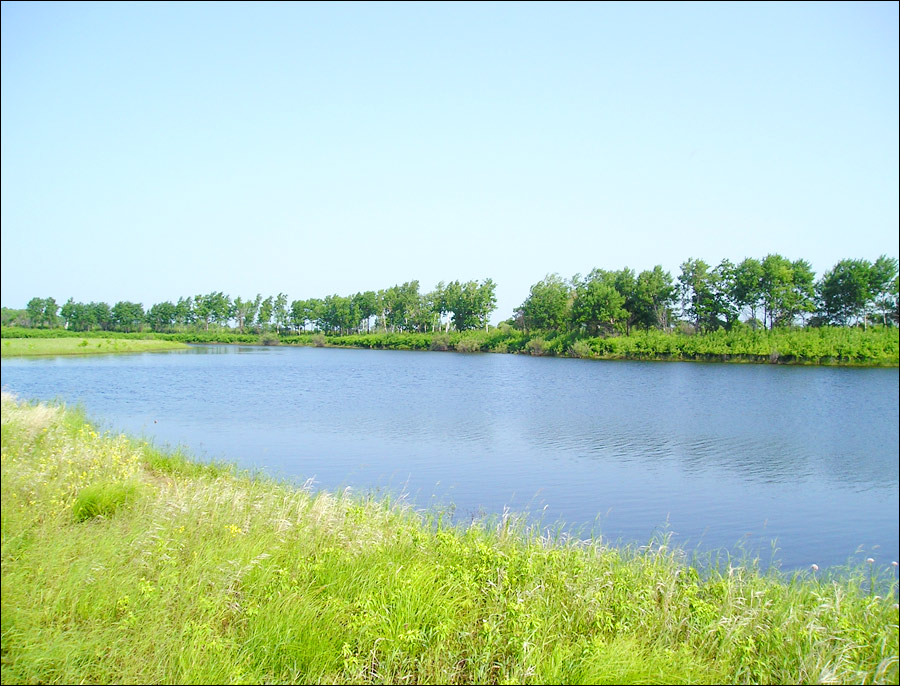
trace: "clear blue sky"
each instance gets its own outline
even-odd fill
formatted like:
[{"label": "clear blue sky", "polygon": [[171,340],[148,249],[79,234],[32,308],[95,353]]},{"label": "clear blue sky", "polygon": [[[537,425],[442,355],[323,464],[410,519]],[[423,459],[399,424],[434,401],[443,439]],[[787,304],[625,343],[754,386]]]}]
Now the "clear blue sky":
[{"label": "clear blue sky", "polygon": [[440,281],[494,278],[499,299],[493,322],[507,318],[546,273],[585,274],[593,268],[646,270],[659,263],[677,276],[681,262],[693,256],[711,263],[776,254],[809,260],[819,276],[842,258],[898,256],[898,3],[346,3],[68,3],[2,2],[2,305],[22,308],[31,297],[152,303],[220,290],[234,297],[287,293],[290,299],[350,294],[418,279],[423,293]]}]

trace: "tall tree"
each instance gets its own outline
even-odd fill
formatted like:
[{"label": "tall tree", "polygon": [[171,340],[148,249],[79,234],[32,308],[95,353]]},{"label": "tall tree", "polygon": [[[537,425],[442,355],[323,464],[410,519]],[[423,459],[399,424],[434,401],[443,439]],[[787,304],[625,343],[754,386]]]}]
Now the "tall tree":
[{"label": "tall tree", "polygon": [[94,325],[98,326],[101,330],[106,331],[112,329],[115,323],[113,317],[112,310],[108,304],[104,302],[93,302],[88,305],[91,311],[91,315]]},{"label": "tall tree", "polygon": [[672,309],[675,303],[676,291],[671,274],[663,269],[660,264],[649,270],[642,271],[637,277],[633,299],[633,319],[635,324],[645,329],[656,328],[667,330],[672,316]]},{"label": "tall tree", "polygon": [[778,254],[769,254],[762,260],[762,301],[764,309],[764,320],[768,318],[768,328],[772,329],[779,324],[786,325],[792,323],[791,306],[793,295],[793,265],[791,261]]},{"label": "tall tree", "polygon": [[175,305],[175,325],[184,328],[192,326],[194,322],[194,307],[193,298],[189,296],[186,298],[180,297]]},{"label": "tall tree", "polygon": [[74,331],[88,331],[93,327],[94,323],[93,311],[89,306],[79,302],[75,302],[73,298],[70,298],[63,306],[60,313],[63,319],[64,323],[66,329]]},{"label": "tall tree", "polygon": [[175,322],[176,314],[176,307],[172,302],[165,301],[165,302],[154,304],[147,312],[145,318],[152,331],[157,332],[170,332]]},{"label": "tall tree", "polygon": [[854,318],[857,322],[864,317],[867,304],[870,300],[871,264],[865,259],[845,259],[840,261],[819,280],[817,287],[822,315],[826,320],[839,325],[846,325]]},{"label": "tall tree", "polygon": [[757,309],[760,305],[762,299],[763,283],[763,270],[761,262],[754,258],[746,258],[736,266],[732,283],[731,299],[740,311],[749,310],[750,318],[753,326],[756,326],[757,318]]},{"label": "tall tree", "polygon": [[26,310],[31,326],[37,328],[42,326],[43,322],[43,315],[45,302],[43,298],[33,297],[35,298],[30,299],[26,305]]},{"label": "tall tree", "polygon": [[464,331],[482,327],[487,329],[490,315],[496,307],[495,284],[489,277],[480,284],[473,280],[463,283],[456,281],[449,283],[444,290],[446,306],[452,314],[452,322],[457,331]]},{"label": "tall tree", "polygon": [[276,327],[280,332],[284,332],[288,330],[290,319],[290,315],[287,306],[288,300],[287,295],[283,293],[279,293],[276,297],[273,304],[273,315]]},{"label": "tall tree", "polygon": [[560,330],[565,326],[569,313],[572,287],[558,274],[547,274],[545,278],[531,286],[529,296],[520,307],[524,329],[547,330]]},{"label": "tall tree", "polygon": [[882,324],[887,325],[889,313],[896,312],[898,296],[897,290],[898,278],[898,259],[890,258],[885,255],[881,255],[873,263],[870,270],[869,293],[874,312],[881,314]]},{"label": "tall tree", "polygon": [[611,333],[624,330],[628,313],[624,306],[625,298],[616,287],[616,273],[595,268],[585,279],[578,281],[575,285],[575,293],[571,308],[571,321],[575,328],[580,329],[589,335],[597,335],[603,333]]},{"label": "tall tree", "polygon": [[815,311],[815,274],[807,260],[799,259],[792,263],[791,289],[785,303],[784,317],[790,324],[799,316],[805,326],[807,315]]},{"label": "tall tree", "polygon": [[269,296],[259,303],[257,314],[257,324],[260,332],[266,332],[271,324],[274,308],[274,301],[272,296]]},{"label": "tall tree", "polygon": [[231,317],[235,322],[239,331],[243,333],[250,314],[250,310],[252,306],[252,301],[245,301],[240,297],[236,297],[233,301],[231,309]]},{"label": "tall tree", "polygon": [[112,308],[111,313],[113,324],[117,330],[127,332],[141,331],[144,320],[144,312],[142,304],[128,301],[118,301]]},{"label": "tall tree", "polygon": [[378,313],[377,296],[374,291],[370,290],[361,293],[357,293],[354,297],[355,305],[360,319],[365,322],[366,333],[370,332],[371,319]]}]

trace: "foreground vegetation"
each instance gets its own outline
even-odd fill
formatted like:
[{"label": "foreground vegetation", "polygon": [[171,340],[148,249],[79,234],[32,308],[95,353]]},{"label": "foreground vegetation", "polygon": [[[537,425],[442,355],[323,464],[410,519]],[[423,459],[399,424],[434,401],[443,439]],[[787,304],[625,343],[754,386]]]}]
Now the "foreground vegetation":
[{"label": "foreground vegetation", "polygon": [[100,338],[89,338],[81,337],[20,338],[4,338],[0,350],[1,357],[28,356],[73,355],[111,353],[167,351],[187,348],[184,343],[174,341],[156,340]]},{"label": "foreground vegetation", "polygon": [[898,683],[897,568],[844,571],[833,578],[815,570],[787,577],[736,561],[700,571],[660,544],[630,550],[542,535],[507,517],[454,529],[436,512],[419,515],[401,502],[300,490],[224,466],[201,464],[126,437],[98,433],[81,414],[58,407],[25,404],[2,395],[2,671],[4,683]]},{"label": "foreground vegetation", "polygon": [[894,327],[825,327],[806,329],[753,330],[745,327],[700,334],[654,331],[633,331],[630,335],[586,337],[574,334],[537,331],[527,333],[502,325],[487,331],[416,333],[376,333],[327,337],[324,333],[278,336],[273,333],[261,335],[223,331],[200,332],[196,331],[170,334],[99,332],[80,333],[56,330],[3,327],[0,331],[4,347],[10,339],[54,337],[70,337],[80,342],[113,339],[119,341],[148,338],[185,343],[212,343],[357,347],[375,349],[516,353],[540,356],[561,356],[594,359],[701,361],[825,365],[898,366],[900,360],[900,330]]}]

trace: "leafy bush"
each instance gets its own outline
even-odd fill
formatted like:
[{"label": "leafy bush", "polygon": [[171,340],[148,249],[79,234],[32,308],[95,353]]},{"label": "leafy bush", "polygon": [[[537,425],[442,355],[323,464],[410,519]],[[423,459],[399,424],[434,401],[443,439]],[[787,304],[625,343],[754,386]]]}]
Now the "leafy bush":
[{"label": "leafy bush", "polygon": [[429,348],[430,350],[439,351],[447,351],[450,347],[450,338],[449,334],[443,333],[433,335]]},{"label": "leafy bush", "polygon": [[87,486],[78,493],[73,508],[73,515],[76,521],[80,522],[98,516],[110,517],[121,506],[134,501],[139,493],[139,484],[134,482],[126,483],[98,483]]},{"label": "leafy bush", "polygon": [[571,356],[579,358],[589,358],[593,357],[593,351],[587,340],[577,340],[570,349]]},{"label": "leafy bush", "polygon": [[455,349],[459,352],[479,352],[481,349],[481,344],[475,337],[466,337],[459,340],[456,344]]},{"label": "leafy bush", "polygon": [[541,337],[536,337],[529,340],[525,345],[525,351],[531,355],[536,356],[541,356],[546,355],[549,351],[547,341]]}]

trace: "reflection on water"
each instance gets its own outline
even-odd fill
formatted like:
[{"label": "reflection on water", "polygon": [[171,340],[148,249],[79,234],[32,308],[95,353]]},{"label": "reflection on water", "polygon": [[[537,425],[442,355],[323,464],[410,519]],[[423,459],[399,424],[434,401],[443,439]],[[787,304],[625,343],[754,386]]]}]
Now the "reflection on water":
[{"label": "reflection on water", "polygon": [[505,506],[542,513],[546,523],[561,520],[582,533],[641,543],[666,526],[676,542],[716,548],[749,541],[768,555],[769,541],[777,538],[778,558],[784,567],[845,563],[859,546],[878,560],[898,557],[898,371],[894,369],[851,369],[674,363],[599,362],[512,356],[239,346],[196,346],[189,353],[2,361],[3,387],[23,396],[81,401],[92,416],[114,428],[149,435],[164,443],[188,445],[196,454],[230,460],[302,482],[312,476],[323,488],[402,489],[420,505],[454,502],[458,513],[501,512]]}]

